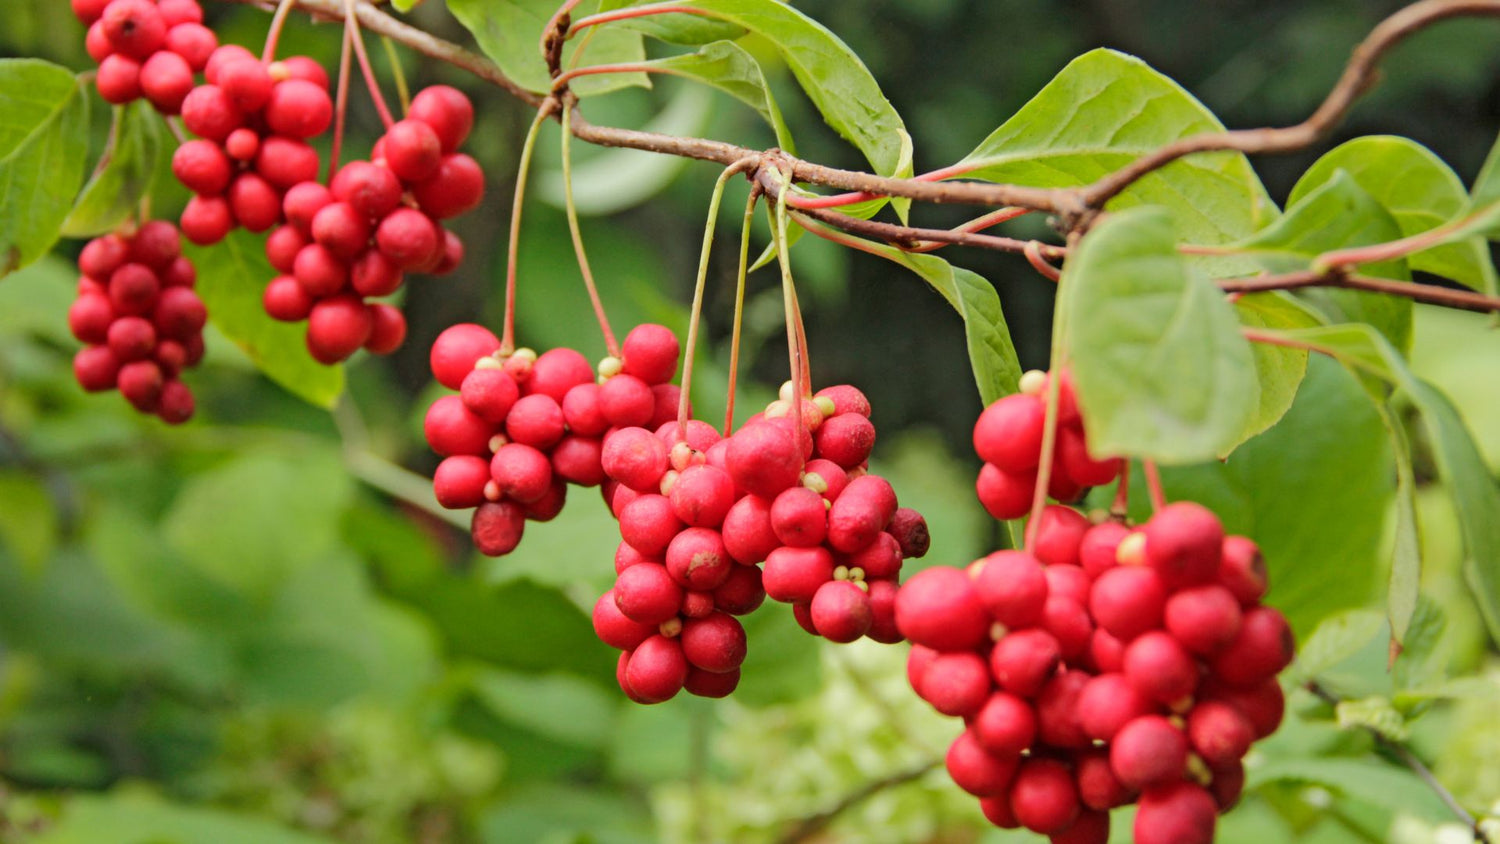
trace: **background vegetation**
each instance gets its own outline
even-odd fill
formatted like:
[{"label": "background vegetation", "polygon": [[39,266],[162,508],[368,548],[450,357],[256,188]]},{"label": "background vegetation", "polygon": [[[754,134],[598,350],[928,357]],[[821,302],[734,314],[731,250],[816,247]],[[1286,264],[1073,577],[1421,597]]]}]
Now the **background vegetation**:
[{"label": "background vegetation", "polygon": [[[66,317],[79,241],[0,284],[0,841],[34,844],[405,842],[631,842],[656,840],[1029,841],[988,828],[971,800],[931,767],[955,731],[905,688],[903,648],[820,645],[776,605],[749,618],[751,653],[734,699],[635,707],[613,685],[613,652],[592,637],[586,610],[610,581],[615,528],[602,506],[581,500],[499,562],[475,556],[464,533],[409,505],[435,462],[422,443],[419,420],[433,394],[425,351],[439,330],[457,320],[498,324],[503,234],[525,108],[457,71],[400,54],[412,83],[450,82],[474,96],[481,120],[470,145],[491,176],[485,208],[457,222],[471,253],[457,277],[413,284],[406,303],[413,335],[400,355],[351,365],[348,397],[332,415],[302,403],[259,375],[232,345],[211,333],[205,366],[193,378],[200,415],[181,431],[139,417],[114,395],[85,396],[72,381]],[[1412,649],[1387,675],[1380,598],[1392,479],[1381,422],[1340,368],[1316,359],[1291,416],[1222,466],[1169,473],[1168,492],[1203,500],[1264,545],[1273,566],[1272,596],[1306,641],[1318,619],[1331,619],[1287,684],[1317,673],[1343,696],[1391,709],[1417,752],[1470,809],[1500,814],[1500,669],[1457,574],[1462,553],[1447,500],[1431,481],[1419,493],[1429,557]],[[841,35],[870,66],[916,138],[918,172],[958,159],[1077,54],[1101,44],[1139,55],[1195,93],[1233,127],[1298,121],[1322,97],[1356,40],[1399,3],[961,0],[806,0],[797,5]],[[974,497],[967,433],[978,410],[958,321],[943,301],[898,268],[806,238],[796,249],[817,382],[858,384],[873,398],[881,469],[933,525],[933,553],[917,563],[963,565],[999,539]],[[1436,842],[1451,819],[1429,790],[1308,694],[1294,693],[1286,726],[1253,757],[1247,801],[1222,822],[1221,841]],[[579,186],[591,256],[617,327],[649,319],[682,327],[713,167],[580,147]],[[1500,22],[1467,20],[1436,26],[1393,54],[1383,82],[1338,134],[1400,133],[1432,147],[1470,182],[1500,129]],[[519,337],[537,349],[566,344],[602,356],[562,220],[554,127],[539,142],[540,188],[526,214]],[[1454,399],[1493,470],[1500,466],[1500,343],[1481,317],[1418,307],[1414,369]],[[770,147],[771,135],[730,101],[668,83],[588,103],[596,123],[643,125]],[[973,252],[957,259],[997,284],[1024,364],[1045,366],[1052,291],[1019,257]],[[9,0],[0,54],[38,56],[83,70],[82,30],[55,0]],[[734,237],[723,237],[710,286],[708,352],[698,408],[711,416],[721,409]],[[786,366],[774,269],[752,276],[751,349],[762,392]],[[837,164],[858,163],[782,77],[779,100],[807,158]],[[223,40],[258,46],[268,19],[259,10],[205,3]],[[339,31],[294,19],[282,48],[334,63]],[[1255,162],[1278,202],[1328,143],[1310,153]],[[414,14],[424,29],[467,39],[439,2]],[[820,826],[820,816],[869,784],[892,783]],[[372,139],[378,123],[357,94],[354,133]],[[166,185],[156,213],[170,218],[181,198]],[[922,208],[923,221],[948,222],[944,208]]]}]

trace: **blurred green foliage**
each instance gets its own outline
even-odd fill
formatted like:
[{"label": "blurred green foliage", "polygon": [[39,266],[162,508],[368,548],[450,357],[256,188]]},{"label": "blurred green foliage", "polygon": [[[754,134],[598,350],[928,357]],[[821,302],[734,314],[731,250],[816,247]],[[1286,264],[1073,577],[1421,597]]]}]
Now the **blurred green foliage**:
[{"label": "blurred green foliage", "polygon": [[[554,524],[532,525],[519,553],[495,562],[474,555],[463,532],[413,506],[435,461],[421,445],[420,416],[433,395],[424,353],[435,333],[457,320],[498,324],[505,218],[525,109],[460,72],[400,53],[412,83],[457,83],[477,99],[480,123],[470,144],[491,177],[485,209],[457,223],[471,253],[456,278],[418,282],[406,298],[413,336],[401,355],[349,366],[347,396],[331,414],[305,404],[258,374],[236,345],[211,331],[206,366],[193,377],[200,415],[179,431],[139,417],[114,395],[83,396],[71,380],[66,319],[75,243],[0,283],[0,841],[30,844],[314,844],[321,842],[974,841],[1032,840],[994,830],[933,764],[955,731],[906,690],[902,648],[820,646],[775,605],[748,619],[751,652],[734,699],[634,707],[614,688],[612,651],[593,638],[587,611],[610,580],[615,527],[589,489]],[[1382,425],[1349,375],[1316,360],[1287,420],[1219,464],[1169,471],[1168,491],[1206,502],[1267,549],[1275,590],[1328,685],[1369,708],[1337,711],[1294,691],[1286,726],[1249,759],[1252,791],[1221,827],[1221,841],[1427,842],[1452,832],[1452,819],[1410,772],[1378,754],[1366,732],[1339,727],[1387,710],[1458,798],[1476,812],[1500,811],[1500,670],[1460,576],[1463,554],[1454,516],[1417,439],[1425,569],[1414,642],[1389,673],[1379,604],[1394,478]],[[1328,88],[1351,45],[1397,3],[1112,1],[808,0],[797,5],[838,33],[863,58],[912,131],[918,172],[957,160],[1005,120],[1073,56],[1100,45],[1137,54],[1196,94],[1230,126],[1277,125],[1300,120]],[[933,553],[916,565],[963,565],[995,543],[999,529],[974,502],[966,434],[978,409],[960,324],[948,306],[905,270],[807,238],[795,250],[818,382],[857,382],[875,403],[881,470],[932,525]],[[583,226],[616,328],[651,319],[681,329],[713,169],[621,151],[578,149],[579,194],[617,202]],[[1394,132],[1427,144],[1471,180],[1500,125],[1500,24],[1466,20],[1426,32],[1393,55],[1384,80],[1337,136]],[[555,128],[540,140],[538,191],[524,223],[520,339],[540,349],[566,344],[601,355],[558,204]],[[1417,308],[1412,366],[1456,402],[1492,469],[1500,469],[1500,346],[1481,317]],[[598,124],[666,126],[763,147],[775,140],[750,109],[668,82],[590,102]],[[972,252],[961,261],[995,283],[1024,364],[1044,364],[1052,290],[1016,257]],[[694,396],[705,419],[722,415],[738,201],[727,202],[711,275],[704,360]],[[0,28],[0,51],[86,68],[81,30],[54,0],[11,0]],[[774,269],[754,275],[746,325],[753,384],[740,396],[741,417],[764,400],[786,366]],[[809,159],[860,166],[760,44],[779,103]],[[259,44],[266,15],[210,2],[210,20],[228,42]],[[1317,151],[1255,163],[1279,203]],[[337,32],[297,21],[282,43],[333,64]],[[437,2],[416,8],[416,23],[458,41],[467,35]],[[872,782],[907,776],[813,830],[809,821]],[[358,95],[351,128],[362,151],[378,123]],[[918,223],[952,224],[950,209],[919,208]],[[155,204],[167,216],[184,197],[168,190]],[[621,182],[642,204],[618,207]]]}]

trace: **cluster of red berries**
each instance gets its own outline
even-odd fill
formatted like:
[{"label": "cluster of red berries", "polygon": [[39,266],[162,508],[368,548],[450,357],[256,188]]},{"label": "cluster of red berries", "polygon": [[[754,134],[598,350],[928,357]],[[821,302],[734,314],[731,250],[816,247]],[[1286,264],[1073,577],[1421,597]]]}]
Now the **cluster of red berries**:
[{"label": "cluster of red berries", "polygon": [[73,13],[88,27],[85,43],[89,55],[99,64],[95,82],[100,95],[111,104],[123,104],[144,97],[162,114],[177,115],[194,84],[194,74],[203,70],[218,43],[215,34],[202,24],[203,14],[197,0],[71,0]]},{"label": "cluster of red berries", "polygon": [[225,45],[213,51],[203,70],[207,82],[192,89],[182,103],[182,121],[198,138],[182,144],[173,156],[172,169],[179,180],[194,194],[179,219],[185,237],[202,246],[220,241],[237,225],[254,232],[266,231],[283,219],[283,194],[297,184],[317,179],[321,164],[319,154],[307,141],[326,131],[333,119],[333,103],[328,92],[328,75],[315,60],[296,56],[267,64],[239,45]]},{"label": "cluster of red berries", "polygon": [[677,369],[678,341],[666,327],[648,324],[638,326],[626,337],[623,348],[628,364],[609,357],[599,368],[609,377],[596,380],[595,371],[582,354],[572,348],[556,348],[539,355],[524,347],[504,355],[499,338],[477,324],[459,324],[444,330],[433,344],[430,359],[433,374],[440,383],[460,393],[439,398],[428,409],[423,428],[430,447],[445,458],[434,473],[434,491],[438,502],[449,509],[475,508],[470,530],[478,550],[493,557],[508,554],[520,543],[526,520],[548,521],[561,512],[569,483],[593,487],[606,481],[602,460],[604,435],[614,428],[663,422],[676,417],[680,391],[667,382]]},{"label": "cluster of red berries", "polygon": [[445,274],[457,267],[463,256],[462,240],[436,222],[471,210],[482,199],[484,176],[475,159],[456,151],[473,126],[473,108],[466,96],[452,87],[435,85],[418,93],[411,103],[410,117],[394,124],[376,144],[371,161],[354,160],[341,167],[327,187],[313,180],[300,181],[287,191],[282,205],[286,222],[268,237],[265,253],[280,275],[268,284],[262,300],[267,313],[279,321],[308,321],[307,345],[314,358],[328,365],[345,359],[362,347],[375,354],[389,354],[402,344],[406,330],[405,318],[397,308],[364,300],[390,295],[402,285],[406,271]]},{"label": "cluster of red berries", "polygon": [[726,439],[702,421],[689,421],[683,432],[673,420],[652,431],[638,427],[615,430],[604,440],[603,468],[616,488],[606,494],[624,537],[615,555],[616,584],[597,601],[592,618],[600,639],[622,651],[616,677],[626,695],[641,704],[665,701],[683,689],[698,696],[724,697],[736,689],[747,650],[746,633],[735,617],[755,610],[767,596],[793,604],[795,616],[807,631],[841,643],[867,636],[887,644],[901,639],[895,627],[894,604],[902,558],[924,554],[928,541],[925,522],[913,509],[899,509],[889,482],[867,472],[867,459],[875,438],[868,400],[852,386],[830,387],[802,401],[802,429],[793,418],[790,382],[779,399]]},{"label": "cluster of red berries", "polygon": [[[1021,392],[999,399],[984,410],[973,429],[973,445],[984,464],[975,484],[979,499],[990,514],[997,519],[1018,519],[1030,511],[1035,493],[1045,428],[1047,374],[1034,370],[1021,377]],[[1056,439],[1047,494],[1061,502],[1075,502],[1086,488],[1111,483],[1119,474],[1124,462],[1118,458],[1099,460],[1090,455],[1069,373],[1061,372]]]},{"label": "cluster of red berries", "polygon": [[1245,778],[1241,760],[1253,742],[1272,733],[1281,721],[1285,701],[1275,675],[1293,659],[1293,635],[1278,610],[1259,604],[1268,582],[1257,545],[1243,536],[1225,536],[1217,516],[1199,504],[1181,502],[1168,505],[1137,530],[1112,521],[1094,525],[1069,507],[1049,506],[1034,529],[1031,552],[997,551],[964,569],[936,568],[919,573],[900,589],[895,606],[898,629],[913,642],[907,673],[914,690],[940,712],[965,719],[967,728],[951,746],[945,762],[957,785],[980,798],[985,815],[1001,828],[1023,827],[1070,844],[1105,844],[1111,808],[1138,801],[1135,844],[1209,844],[1218,814],[1236,803]]},{"label": "cluster of red berries", "polygon": [[170,424],[179,424],[192,416],[195,406],[192,392],[178,377],[184,368],[195,365],[205,352],[202,331],[207,319],[206,308],[193,289],[197,277],[192,263],[180,253],[179,233],[169,222],[149,221],[128,236],[113,232],[88,242],[79,257],[78,297],[69,309],[68,320],[73,336],[88,345],[74,356],[74,376],[87,392],[117,389],[139,412],[156,414]]}]

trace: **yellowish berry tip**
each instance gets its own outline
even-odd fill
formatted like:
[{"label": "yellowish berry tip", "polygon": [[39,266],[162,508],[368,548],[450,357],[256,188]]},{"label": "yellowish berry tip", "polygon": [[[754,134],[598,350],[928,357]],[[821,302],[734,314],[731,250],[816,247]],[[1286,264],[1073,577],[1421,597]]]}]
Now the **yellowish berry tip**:
[{"label": "yellowish berry tip", "polygon": [[824,418],[830,417],[836,414],[837,410],[836,406],[833,400],[826,396],[819,396],[812,399]]},{"label": "yellowish berry tip", "polygon": [[1029,395],[1039,395],[1046,384],[1047,374],[1040,370],[1030,370],[1023,374],[1019,380],[1018,388],[1021,393]]},{"label": "yellowish berry tip", "polygon": [[597,371],[601,379],[608,379],[620,373],[623,369],[623,362],[620,358],[612,356],[606,356],[598,362]]}]

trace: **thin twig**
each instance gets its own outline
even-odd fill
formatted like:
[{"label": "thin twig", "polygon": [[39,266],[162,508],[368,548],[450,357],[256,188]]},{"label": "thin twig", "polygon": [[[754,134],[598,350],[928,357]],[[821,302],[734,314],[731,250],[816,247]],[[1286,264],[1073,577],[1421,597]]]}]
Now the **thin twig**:
[{"label": "thin twig", "polygon": [[825,811],[804,818],[778,839],[781,844],[794,844],[812,839],[840,814],[883,791],[900,786],[920,778],[935,769],[941,764],[941,760],[931,760],[920,765],[868,783],[845,796],[837,803]]},{"label": "thin twig", "polygon": [[1341,268],[1335,267],[1325,271],[1307,270],[1275,275],[1216,281],[1220,289],[1228,293],[1242,293],[1297,289],[1309,287],[1337,287],[1374,292],[1407,298],[1419,302],[1478,312],[1500,312],[1500,298],[1474,292],[1427,284],[1345,274]]},{"label": "thin twig", "polygon": [[[1450,811],[1471,830],[1476,844],[1492,844],[1491,840],[1481,826],[1479,820],[1465,809],[1442,783],[1438,781],[1429,768],[1404,745],[1387,737],[1375,728],[1361,725],[1372,736],[1377,744],[1394,755],[1431,789]],[[1314,680],[1306,683],[1306,689],[1320,699],[1334,707],[1341,703],[1341,699]]]}]

